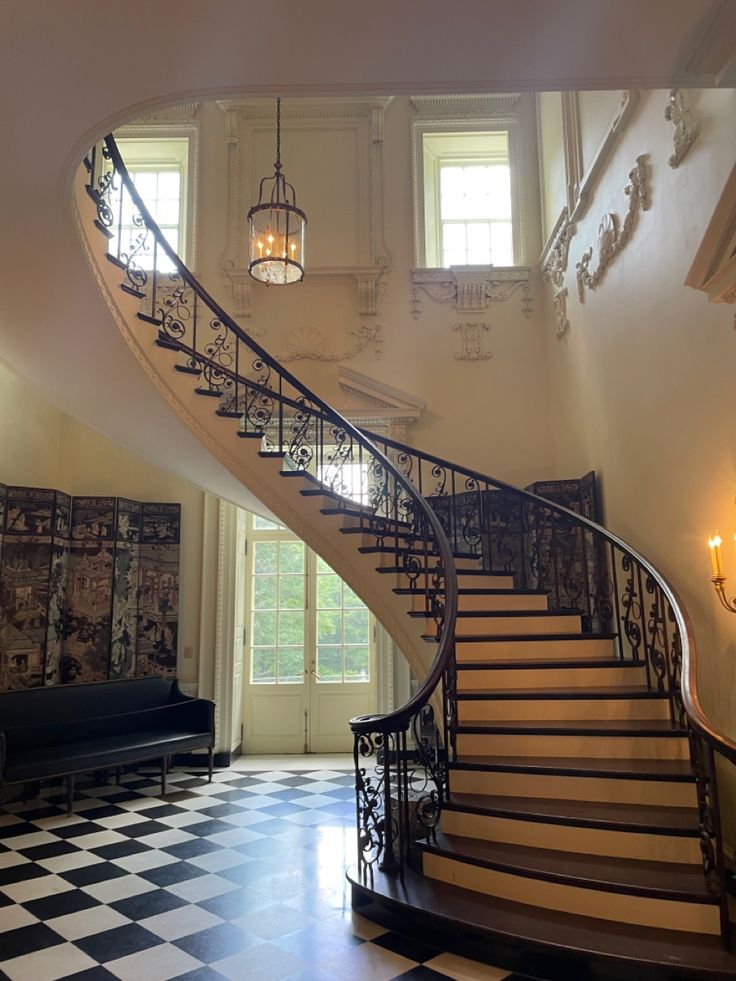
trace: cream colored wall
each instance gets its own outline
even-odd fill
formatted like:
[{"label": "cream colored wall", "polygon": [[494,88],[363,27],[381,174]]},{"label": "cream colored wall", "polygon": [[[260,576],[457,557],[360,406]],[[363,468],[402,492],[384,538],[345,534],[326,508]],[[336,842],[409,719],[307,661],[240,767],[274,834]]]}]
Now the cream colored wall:
[{"label": "cream colored wall", "polygon": [[[186,683],[196,681],[199,642],[202,541],[203,492],[189,483],[150,464],[56,409],[0,362],[0,481],[7,484],[50,487],[76,495],[122,496],[145,501],[179,502],[182,506],[179,639],[179,678]],[[190,648],[192,657],[183,657]]]},{"label": "cream colored wall", "polygon": [[[547,328],[549,373],[553,383],[555,452],[558,474],[594,468],[601,478],[608,526],[654,561],[679,592],[693,621],[698,649],[698,677],[705,708],[722,728],[736,737],[736,619],[719,606],[711,584],[707,537],[717,527],[724,537],[727,571],[736,577],[736,552],[729,541],[736,529],[736,431],[733,390],[736,357],[732,306],[708,304],[706,296],[682,285],[735,157],[736,92],[692,92],[692,106],[702,123],[701,135],[677,170],[668,166],[674,128],[663,119],[667,92],[644,92],[625,132],[612,152],[572,242],[566,279],[570,331],[558,342],[551,326]],[[586,292],[584,306],[577,301],[574,266],[585,249],[594,244],[593,268],[596,263],[597,226],[604,212],[625,215],[627,175],[639,154],[646,154],[651,187],[651,208],[641,215],[630,243],[610,267],[595,292]],[[584,122],[599,132],[610,111],[610,96],[586,94]]]},{"label": "cream colored wall", "polygon": [[[277,356],[288,353],[289,335],[298,328],[316,328],[323,335],[325,355],[344,352],[355,345],[354,329],[381,324],[383,341],[379,358],[372,345],[343,364],[427,401],[427,411],[410,432],[410,440],[418,447],[521,484],[548,476],[552,467],[552,442],[548,413],[548,381],[545,366],[543,302],[538,282],[534,281],[534,312],[529,319],[522,313],[520,292],[507,301],[490,303],[485,313],[466,314],[422,296],[422,314],[416,321],[411,314],[410,273],[414,260],[411,150],[411,120],[414,112],[407,97],[395,97],[386,111],[383,147],[384,212],[385,243],[392,260],[378,317],[359,317],[357,310],[357,290],[353,281],[328,283],[309,276],[309,262],[336,263],[357,261],[355,213],[346,214],[344,243],[338,240],[331,201],[335,186],[328,173],[319,184],[314,165],[315,153],[324,153],[324,134],[310,132],[287,120],[288,100],[284,100],[282,155],[286,177],[296,185],[299,203],[308,211],[306,282],[283,289],[252,285],[252,317],[239,321],[268,351]],[[212,102],[199,109],[200,145],[199,242],[197,264],[203,282],[228,311],[234,307],[220,264],[228,242],[227,153],[224,113]],[[525,152],[522,175],[526,196],[526,243],[528,264],[534,264],[541,246],[535,98],[526,94],[519,102],[519,124]],[[339,386],[335,363],[299,359],[288,364],[291,371],[339,409],[347,401]],[[337,120],[339,166],[351,167],[340,186],[340,201],[347,202],[352,188],[357,209],[367,176],[367,160],[361,159],[360,142],[350,143]],[[458,361],[454,356],[461,346],[452,325],[465,320],[486,322],[491,328],[486,341],[493,358],[482,361]],[[269,171],[272,157],[260,155],[258,166]],[[236,218],[245,227],[245,214]],[[328,230],[332,246],[325,244]]]}]

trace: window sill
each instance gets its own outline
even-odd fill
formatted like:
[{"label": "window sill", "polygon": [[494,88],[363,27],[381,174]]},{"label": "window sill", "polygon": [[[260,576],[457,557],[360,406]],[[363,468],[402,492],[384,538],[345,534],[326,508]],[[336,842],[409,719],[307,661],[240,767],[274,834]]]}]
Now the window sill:
[{"label": "window sill", "polygon": [[412,316],[417,320],[422,312],[422,300],[427,297],[436,303],[451,304],[459,313],[481,313],[486,311],[490,303],[507,301],[515,292],[520,294],[522,311],[527,318],[532,315],[531,268],[522,266],[498,267],[487,265],[468,265],[445,268],[419,268],[411,270],[411,296]]}]

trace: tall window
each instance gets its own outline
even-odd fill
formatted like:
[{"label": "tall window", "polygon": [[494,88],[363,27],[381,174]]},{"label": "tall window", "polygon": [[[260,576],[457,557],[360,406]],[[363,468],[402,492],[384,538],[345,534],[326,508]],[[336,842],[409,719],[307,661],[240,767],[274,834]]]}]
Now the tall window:
[{"label": "tall window", "polygon": [[[135,139],[118,139],[119,149],[135,186],[148,210],[176,254],[186,262],[185,229],[187,219],[189,142],[187,138]],[[141,231],[135,220],[136,213],[129,196],[124,194],[121,215],[120,251],[127,252],[136,241]],[[149,235],[144,247],[136,255],[136,261],[145,269],[153,268],[153,244]],[[156,255],[156,269],[162,272],[171,272],[175,266],[160,248]],[[120,206],[119,199],[113,202],[114,214]],[[113,245],[117,248],[118,243],[114,240]]]},{"label": "tall window", "polygon": [[508,128],[483,132],[421,132],[421,145],[425,265],[432,267],[479,265],[514,266],[518,260],[519,245],[516,225],[518,219],[514,190],[516,179]]},{"label": "tall window", "polygon": [[251,658],[250,679],[251,684],[284,685],[302,684],[310,672],[317,684],[368,683],[371,679],[371,647],[373,628],[368,609],[346,583],[320,558],[312,552],[286,528],[251,514],[249,522],[250,551],[252,555],[249,625]]}]

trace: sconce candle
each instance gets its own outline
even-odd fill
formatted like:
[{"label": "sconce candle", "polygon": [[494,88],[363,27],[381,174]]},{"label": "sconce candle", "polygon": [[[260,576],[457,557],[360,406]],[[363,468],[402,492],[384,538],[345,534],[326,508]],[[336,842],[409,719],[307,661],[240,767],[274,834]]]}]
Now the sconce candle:
[{"label": "sconce candle", "polygon": [[711,551],[711,558],[713,574],[714,577],[723,577],[722,548],[721,550],[722,542],[721,537],[717,534],[710,538],[708,543]]}]

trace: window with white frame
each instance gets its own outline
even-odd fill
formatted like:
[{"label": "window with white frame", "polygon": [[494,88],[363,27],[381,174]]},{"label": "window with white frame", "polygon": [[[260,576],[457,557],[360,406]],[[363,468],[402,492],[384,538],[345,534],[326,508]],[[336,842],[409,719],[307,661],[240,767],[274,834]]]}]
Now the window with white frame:
[{"label": "window with white frame", "polygon": [[[189,181],[190,141],[185,137],[159,138],[123,138],[117,140],[118,146],[132,180],[146,207],[176,254],[186,263],[189,259],[187,245],[187,226],[190,206]],[[129,196],[124,194],[121,211],[121,251],[125,252],[141,233],[135,219],[135,209]],[[153,242],[147,240],[135,259],[142,268],[152,269],[154,264]],[[156,269],[161,272],[172,272],[175,266],[160,248],[155,257]],[[113,209],[120,207],[119,200],[112,200]]]},{"label": "window with white frame", "polygon": [[428,267],[447,267],[461,265],[483,265],[514,266],[516,257],[514,199],[512,191],[512,164],[508,129],[494,131],[458,132],[423,132],[422,148],[424,207],[425,262]]},{"label": "window with white frame", "polygon": [[365,684],[371,681],[373,623],[367,607],[334,570],[284,526],[250,514],[248,520],[249,553],[251,557],[249,598],[250,683],[257,685],[291,685],[304,683],[311,663],[315,665],[314,676],[316,684]]}]

